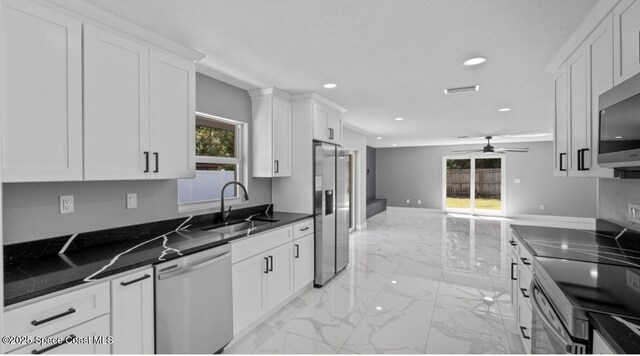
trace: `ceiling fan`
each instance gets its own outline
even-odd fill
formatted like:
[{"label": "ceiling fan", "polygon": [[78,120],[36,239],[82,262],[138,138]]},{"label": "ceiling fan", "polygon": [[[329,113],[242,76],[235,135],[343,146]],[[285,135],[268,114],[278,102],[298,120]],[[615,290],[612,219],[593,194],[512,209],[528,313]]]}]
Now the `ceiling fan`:
[{"label": "ceiling fan", "polygon": [[499,154],[503,154],[507,152],[516,152],[525,153],[529,151],[529,148],[495,148],[489,143],[493,136],[486,136],[485,139],[487,139],[487,145],[481,149],[463,150],[453,150],[452,152],[459,154],[468,153],[478,153],[480,152],[486,154],[491,154],[495,153]]}]

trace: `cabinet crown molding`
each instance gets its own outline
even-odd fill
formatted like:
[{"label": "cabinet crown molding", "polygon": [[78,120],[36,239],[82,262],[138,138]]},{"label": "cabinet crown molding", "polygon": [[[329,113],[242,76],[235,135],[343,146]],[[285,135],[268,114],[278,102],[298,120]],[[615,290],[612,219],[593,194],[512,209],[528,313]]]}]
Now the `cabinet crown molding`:
[{"label": "cabinet crown molding", "polygon": [[307,93],[297,94],[292,96],[291,99],[293,101],[297,101],[301,100],[312,99],[319,102],[324,104],[335,110],[340,111],[338,112],[343,113],[347,111],[346,109],[314,92],[309,92]]},{"label": "cabinet crown molding", "polygon": [[[85,23],[100,26],[104,26],[118,31],[139,41],[143,41],[180,56],[196,62],[204,59],[206,55],[193,49],[169,39],[122,18],[112,14],[96,6],[84,1],[78,0],[28,0],[32,2],[66,14],[75,17]],[[14,2],[17,0],[2,0],[3,3],[9,3]]]},{"label": "cabinet crown molding", "polygon": [[554,56],[545,69],[547,71],[554,74],[560,67],[589,36],[621,0],[600,0],[592,9],[587,16]]},{"label": "cabinet crown molding", "polygon": [[265,96],[271,95],[280,97],[287,100],[291,100],[291,95],[288,93],[284,91],[274,87],[270,87],[272,88],[265,88],[253,90],[248,91],[248,93],[252,99],[259,98]]}]

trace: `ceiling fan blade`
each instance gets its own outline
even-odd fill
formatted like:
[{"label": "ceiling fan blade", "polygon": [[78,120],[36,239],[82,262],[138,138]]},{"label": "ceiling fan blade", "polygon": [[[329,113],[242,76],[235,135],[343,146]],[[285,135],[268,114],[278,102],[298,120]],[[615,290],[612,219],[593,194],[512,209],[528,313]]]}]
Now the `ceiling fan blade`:
[{"label": "ceiling fan blade", "polygon": [[470,153],[479,152],[483,152],[483,150],[481,149],[475,149],[473,150],[454,150],[451,152],[458,153]]},{"label": "ceiling fan blade", "polygon": [[495,150],[495,151],[506,152],[521,152],[525,153],[529,151],[529,148],[500,148]]}]

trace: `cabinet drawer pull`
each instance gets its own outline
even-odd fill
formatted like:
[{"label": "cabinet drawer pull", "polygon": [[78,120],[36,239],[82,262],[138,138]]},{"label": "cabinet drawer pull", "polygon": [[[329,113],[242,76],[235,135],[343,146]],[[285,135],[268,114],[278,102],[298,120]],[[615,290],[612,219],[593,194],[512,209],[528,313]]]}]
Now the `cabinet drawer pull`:
[{"label": "cabinet drawer pull", "polygon": [[520,258],[523,264],[525,265],[529,265],[532,263],[528,262],[527,258],[522,257]]},{"label": "cabinet drawer pull", "polygon": [[293,257],[298,258],[299,258],[299,245],[297,244],[293,245],[295,246],[295,256]]},{"label": "cabinet drawer pull", "polygon": [[34,354],[42,354],[61,346],[67,344],[69,339],[75,339],[76,337],[75,335],[71,334],[70,335],[64,338],[64,341],[49,346],[45,348],[39,350],[35,349],[30,353]]},{"label": "cabinet drawer pull", "polygon": [[77,311],[73,308],[69,308],[67,311],[42,320],[35,320],[31,321],[32,326],[37,326],[63,317],[72,314],[76,312]]},{"label": "cabinet drawer pull", "polygon": [[525,332],[527,329],[526,327],[522,326],[520,326],[520,330],[523,338],[526,339],[530,339],[530,336],[526,335]]},{"label": "cabinet drawer pull", "polygon": [[275,173],[279,173],[279,161],[277,160],[275,160]]},{"label": "cabinet drawer pull", "polygon": [[308,226],[304,228],[299,229],[301,230],[299,231],[306,231],[310,229],[310,227]]},{"label": "cabinet drawer pull", "polygon": [[158,173],[159,171],[159,154],[158,152],[154,152],[155,160],[155,168],[154,173]]},{"label": "cabinet drawer pull", "polygon": [[525,288],[520,288],[522,294],[525,298],[529,298],[528,290]]},{"label": "cabinet drawer pull", "polygon": [[273,256],[270,255],[269,257],[268,255],[270,263],[269,271],[272,272],[273,270]]},{"label": "cabinet drawer pull", "polygon": [[145,275],[136,279],[130,281],[124,282],[120,282],[121,286],[126,286],[143,280],[147,279],[151,277],[149,274],[145,274]]},{"label": "cabinet drawer pull", "polygon": [[144,152],[145,158],[145,168],[144,173],[148,173],[149,171],[149,152],[147,151]]},{"label": "cabinet drawer pull", "polygon": [[517,244],[515,241],[511,240],[509,241],[510,245],[515,247]]},{"label": "cabinet drawer pull", "polygon": [[514,268],[512,267],[517,266],[517,263],[516,262],[512,262],[511,265],[511,280],[517,280],[516,276],[515,278],[514,275]]},{"label": "cabinet drawer pull", "polygon": [[265,263],[265,268],[264,273],[267,274],[268,274],[269,270],[269,259],[266,257],[264,257]]}]

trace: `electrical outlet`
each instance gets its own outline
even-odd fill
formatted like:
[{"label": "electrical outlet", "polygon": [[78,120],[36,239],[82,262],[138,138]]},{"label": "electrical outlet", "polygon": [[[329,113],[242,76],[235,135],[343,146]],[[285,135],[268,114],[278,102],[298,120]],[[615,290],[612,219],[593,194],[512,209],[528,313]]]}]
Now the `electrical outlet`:
[{"label": "electrical outlet", "polygon": [[406,199],[406,203],[409,204],[410,204],[410,199]]},{"label": "electrical outlet", "polygon": [[74,211],[74,199],[73,195],[68,195],[64,196],[60,196],[60,214],[64,214],[73,213]]},{"label": "electrical outlet", "polygon": [[133,209],[137,208],[137,194],[135,193],[128,193],[127,195],[126,208],[129,209]]},{"label": "electrical outlet", "polygon": [[522,183],[521,182],[520,178],[515,178],[515,180],[514,180],[516,184]]},{"label": "electrical outlet", "polygon": [[544,210],[545,208],[545,206],[544,205],[540,205],[539,208],[540,210]]},{"label": "electrical outlet", "polygon": [[640,223],[640,205],[636,204],[633,204],[629,203],[628,206],[628,215],[627,219],[629,222]]}]

